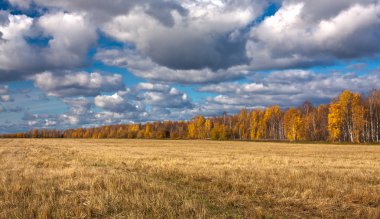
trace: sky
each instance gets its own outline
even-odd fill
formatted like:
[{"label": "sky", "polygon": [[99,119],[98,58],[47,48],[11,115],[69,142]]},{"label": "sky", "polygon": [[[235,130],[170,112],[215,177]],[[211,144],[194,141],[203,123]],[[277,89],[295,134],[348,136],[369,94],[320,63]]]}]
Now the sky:
[{"label": "sky", "polygon": [[380,0],[149,0],[53,0],[0,0],[0,133],[25,131],[36,128],[60,129],[128,123],[141,123],[160,120],[188,120],[199,114],[210,116],[220,115],[224,112],[234,113],[243,108],[261,108],[277,104],[284,108],[294,107],[308,101],[316,105],[327,103],[346,88],[365,95],[372,89],[380,89]]}]

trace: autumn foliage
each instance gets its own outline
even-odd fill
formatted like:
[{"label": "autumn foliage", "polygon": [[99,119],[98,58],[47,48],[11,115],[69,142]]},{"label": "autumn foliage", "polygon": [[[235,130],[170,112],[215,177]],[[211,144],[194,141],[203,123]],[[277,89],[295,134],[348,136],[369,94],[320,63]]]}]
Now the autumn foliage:
[{"label": "autumn foliage", "polygon": [[320,105],[316,107],[306,101],[301,107],[281,110],[279,106],[272,106],[265,109],[255,109],[251,110],[243,109],[237,114],[228,116],[225,112],[222,116],[206,118],[200,115],[189,121],[169,121],[140,124],[129,124],[105,126],[92,128],[85,128],[69,129],[64,131],[54,130],[32,130],[26,133],[21,133],[2,135],[1,137],[36,138],[92,138],[96,139],[105,138],[154,139],[201,139],[224,140],[264,140],[287,141],[306,141],[363,143],[380,143],[380,90],[373,90],[367,97],[362,97],[360,94],[345,90],[328,105]]}]

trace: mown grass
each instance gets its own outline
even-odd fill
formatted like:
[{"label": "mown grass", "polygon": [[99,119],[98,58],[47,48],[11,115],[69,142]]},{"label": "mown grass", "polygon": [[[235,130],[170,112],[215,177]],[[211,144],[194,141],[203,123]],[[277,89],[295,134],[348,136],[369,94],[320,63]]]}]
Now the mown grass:
[{"label": "mown grass", "polygon": [[376,146],[329,145],[272,143],[198,141],[117,140],[25,139],[0,139],[0,218],[284,218],[380,218],[380,147]]}]

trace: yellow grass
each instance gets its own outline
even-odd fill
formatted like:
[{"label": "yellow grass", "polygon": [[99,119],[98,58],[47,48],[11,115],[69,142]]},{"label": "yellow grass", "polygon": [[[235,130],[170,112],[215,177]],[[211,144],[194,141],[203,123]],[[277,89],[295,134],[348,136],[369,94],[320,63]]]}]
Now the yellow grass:
[{"label": "yellow grass", "polygon": [[253,218],[257,217],[288,218],[343,218],[380,218],[380,146],[316,145],[237,142],[191,141],[119,140],[9,139],[0,140],[0,218]]}]

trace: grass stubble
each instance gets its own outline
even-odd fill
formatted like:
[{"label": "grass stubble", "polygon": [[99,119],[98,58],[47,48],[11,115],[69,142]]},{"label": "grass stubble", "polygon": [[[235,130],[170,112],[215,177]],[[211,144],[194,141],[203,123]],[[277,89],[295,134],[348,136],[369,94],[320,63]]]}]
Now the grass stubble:
[{"label": "grass stubble", "polygon": [[239,142],[136,140],[49,139],[2,139],[0,143],[0,218],[321,218],[380,218],[380,146],[329,145]]}]

